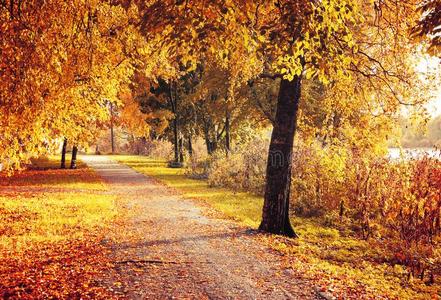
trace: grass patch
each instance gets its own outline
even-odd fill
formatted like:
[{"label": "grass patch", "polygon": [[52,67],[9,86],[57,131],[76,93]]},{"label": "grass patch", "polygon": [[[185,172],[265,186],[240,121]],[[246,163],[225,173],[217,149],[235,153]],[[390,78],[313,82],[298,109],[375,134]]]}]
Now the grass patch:
[{"label": "grass patch", "polygon": [[[371,241],[361,240],[348,230],[343,230],[325,226],[322,220],[293,217],[291,221],[301,238],[294,240],[276,236],[265,236],[261,238],[273,248],[287,256],[287,265],[300,275],[311,279],[319,286],[342,298],[359,299],[427,299],[439,297],[440,293],[440,282],[430,286],[417,279],[408,277],[408,272],[402,266],[385,263],[391,259],[382,249],[381,245]],[[226,216],[256,229],[260,221],[263,198],[247,193],[238,193],[227,189],[209,187],[206,181],[191,179],[185,176],[184,170],[180,169],[167,168],[166,162],[141,156],[129,156],[119,155],[112,158],[131,167],[141,173],[151,176],[176,189],[186,197],[203,201]]]},{"label": "grass patch", "polygon": [[40,299],[49,298],[74,299],[87,298],[108,298],[109,292],[96,283],[96,277],[106,266],[105,247],[99,244],[105,232],[117,214],[115,196],[105,193],[106,187],[95,172],[80,162],[77,170],[59,170],[57,158],[36,159],[29,168],[13,175],[0,174],[0,262],[0,298]]},{"label": "grass patch", "polygon": [[[63,189],[96,190],[105,191],[105,186],[99,177],[81,161],[78,161],[77,165],[77,169],[73,170],[67,169],[59,169],[60,163],[58,157],[53,156],[37,159],[33,159],[32,162],[25,170],[19,171],[12,176],[9,176],[5,173],[0,173],[0,187],[24,187],[33,188],[37,187],[42,188],[51,188],[54,192],[54,188]],[[69,166],[69,162],[67,161],[65,166]]]},{"label": "grass patch", "polygon": [[235,220],[247,226],[253,227],[257,227],[259,224],[263,202],[262,198],[248,193],[236,192],[222,188],[210,188],[205,180],[192,179],[185,176],[183,169],[173,168],[168,168],[166,161],[157,160],[140,156],[132,156],[118,155],[110,157],[129,166],[139,172],[153,177],[161,181],[170,187],[177,189],[185,197],[203,201],[220,212],[227,217]]},{"label": "grass patch", "polygon": [[50,243],[82,238],[86,233],[95,231],[111,220],[116,215],[115,196],[102,193],[107,188],[94,171],[90,169],[83,163],[79,162],[79,168],[75,170],[58,170],[58,162],[55,157],[36,159],[28,169],[9,177],[4,174],[0,176],[0,249],[19,251],[27,246],[31,247],[35,242]]},{"label": "grass patch", "polygon": [[77,193],[45,193],[32,196],[27,196],[17,195],[13,197],[9,196],[0,196],[0,249],[7,249],[16,252],[31,247],[35,242],[46,243],[50,243],[83,238],[87,232],[92,232],[96,230],[115,216],[114,198],[110,195],[95,195],[88,193]]}]

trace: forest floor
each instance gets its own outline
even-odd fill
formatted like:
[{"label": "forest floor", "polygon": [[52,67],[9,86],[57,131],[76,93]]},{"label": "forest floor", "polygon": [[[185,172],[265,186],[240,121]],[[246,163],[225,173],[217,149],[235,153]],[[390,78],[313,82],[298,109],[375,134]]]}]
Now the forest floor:
[{"label": "forest floor", "polygon": [[168,169],[165,162],[138,156],[118,156],[81,156],[90,167],[81,162],[77,170],[58,170],[58,158],[36,160],[31,167],[10,177],[0,173],[0,298],[9,299],[103,299],[120,298],[141,299],[145,298],[212,299],[226,298],[243,299],[309,299],[323,296],[350,299],[428,299],[437,297],[439,284],[428,286],[417,279],[410,280],[402,267],[387,264],[386,255],[370,242],[360,240],[344,230],[309,219],[292,218],[292,222],[301,238],[295,240],[277,236],[259,234],[255,230],[260,220],[262,197],[227,189],[209,187],[206,181],[187,178],[184,169]]},{"label": "forest floor", "polygon": [[108,269],[107,250],[100,242],[112,226],[118,214],[115,196],[108,192],[100,177],[80,162],[77,170],[58,170],[59,164],[58,158],[36,160],[30,168],[16,173],[12,177],[0,172],[0,299],[74,299],[107,298],[112,295],[111,291],[99,284],[96,279],[102,274],[106,274]]},{"label": "forest floor", "polygon": [[10,176],[0,174],[0,299],[226,299],[319,299],[317,285],[291,268],[282,255],[260,241],[261,235],[234,221],[211,217],[212,210],[207,206],[200,206],[151,177],[143,175],[124,165],[115,162],[104,156],[83,156],[82,160],[90,166],[80,163],[77,170],[59,170],[57,158],[35,160],[30,168]]}]

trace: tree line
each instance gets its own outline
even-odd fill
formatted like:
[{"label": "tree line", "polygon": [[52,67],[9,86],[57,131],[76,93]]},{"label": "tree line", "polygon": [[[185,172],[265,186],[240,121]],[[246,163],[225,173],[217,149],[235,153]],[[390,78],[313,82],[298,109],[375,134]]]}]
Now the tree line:
[{"label": "tree line", "polygon": [[[114,120],[108,107],[119,107],[120,122],[138,136],[167,134],[175,147],[172,166],[182,166],[185,147],[191,155],[193,138],[203,136],[209,155],[223,147],[227,156],[232,147],[232,137],[244,135],[240,128],[272,126],[271,142],[269,146],[261,230],[272,233],[297,236],[289,221],[289,206],[294,138],[298,134],[312,134],[325,145],[333,144],[339,133],[336,129],[343,123],[372,124],[371,120],[382,120],[374,124],[378,128],[388,128],[399,113],[402,105],[419,107],[429,100],[425,92],[431,88],[429,81],[416,71],[415,65],[426,44],[431,54],[437,55],[439,47],[438,28],[440,6],[437,0],[421,6],[417,0],[388,1],[333,0],[319,1],[232,1],[228,0],[198,1],[63,1],[1,1],[0,17],[2,42],[0,64],[0,159],[10,169],[18,168],[21,162],[33,156],[54,150],[61,141],[73,142],[73,168],[78,147],[92,143],[99,130]],[[358,141],[375,139],[376,133],[361,129],[350,134],[358,136]]]}]

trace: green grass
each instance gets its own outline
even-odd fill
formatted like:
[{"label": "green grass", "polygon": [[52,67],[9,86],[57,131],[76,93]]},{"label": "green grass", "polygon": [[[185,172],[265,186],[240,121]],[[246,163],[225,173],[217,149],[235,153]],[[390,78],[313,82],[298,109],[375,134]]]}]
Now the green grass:
[{"label": "green grass", "polygon": [[[387,253],[383,252],[381,245],[360,239],[350,231],[325,226],[322,220],[293,217],[291,221],[300,238],[294,240],[276,236],[265,236],[261,238],[273,248],[289,257],[289,265],[299,274],[312,280],[318,285],[326,288],[343,297],[367,298],[416,299],[425,299],[439,295],[440,287],[439,282],[429,287],[417,279],[407,280],[407,272],[403,267],[390,265],[386,263],[390,258]],[[206,181],[191,179],[186,176],[183,169],[168,168],[166,162],[141,156],[129,156],[119,155],[112,158],[131,167],[139,172],[153,177],[180,192],[185,197],[197,200],[207,204],[225,216],[245,225],[256,229],[260,221],[263,198],[249,193],[238,193],[224,188],[210,187]]]},{"label": "green grass", "polygon": [[116,196],[106,193],[106,187],[94,171],[80,163],[77,170],[60,170],[58,157],[34,160],[30,168],[9,176],[0,172],[0,298],[23,299],[68,299],[81,297],[89,299],[100,298],[111,299],[110,292],[96,284],[96,278],[101,274],[109,272],[108,267],[107,248],[100,242],[115,221],[119,211],[116,206]]},{"label": "green grass", "polygon": [[129,166],[139,172],[153,177],[163,182],[168,186],[176,189],[183,194],[184,197],[203,201],[224,214],[224,215],[250,227],[257,227],[259,223],[261,214],[261,209],[263,202],[263,198],[248,193],[236,192],[227,189],[219,188],[210,188],[206,181],[193,179],[186,177],[183,169],[167,168],[167,162],[139,156],[129,156],[119,155],[117,156],[112,156],[112,158]]},{"label": "green grass", "polygon": [[57,158],[46,158],[33,161],[33,165],[28,169],[9,177],[4,174],[0,175],[0,249],[11,251],[17,251],[31,247],[36,243],[53,243],[75,239],[81,239],[84,235],[98,230],[111,221],[116,214],[115,196],[102,193],[107,189],[100,178],[90,169],[80,162],[78,170],[59,170]]}]

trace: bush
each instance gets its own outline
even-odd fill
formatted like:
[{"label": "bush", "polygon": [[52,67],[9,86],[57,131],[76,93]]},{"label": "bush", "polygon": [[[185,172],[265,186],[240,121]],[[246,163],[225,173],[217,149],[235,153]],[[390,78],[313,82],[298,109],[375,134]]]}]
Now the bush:
[{"label": "bush", "polygon": [[328,224],[348,224],[365,239],[374,238],[378,243],[391,257],[391,262],[409,266],[412,273],[424,278],[425,272],[430,271],[430,276],[441,270],[437,270],[435,262],[439,262],[441,257],[436,252],[440,245],[441,183],[441,161],[427,156],[419,159],[392,161],[380,156],[362,152],[356,149],[347,149],[340,147],[329,147],[323,148],[313,144],[308,147],[301,145],[296,149],[293,164],[292,197],[292,208],[297,215],[314,216],[325,215]]},{"label": "bush", "polygon": [[251,192],[260,195],[264,193],[265,174],[267,157],[268,141],[261,139],[254,139],[242,148],[226,157],[226,155],[222,153],[216,154],[209,163],[208,170],[208,181],[211,186],[215,186],[228,187],[237,190],[242,190]]},{"label": "bush", "polygon": [[173,155],[173,147],[172,143],[166,140],[156,139],[152,139],[154,140],[150,140],[147,142],[146,151],[146,155],[153,158],[157,158],[161,159],[168,160],[172,159]]},{"label": "bush", "polygon": [[341,204],[342,196],[346,194],[345,187],[345,164],[348,153],[345,149],[335,147],[331,147],[324,149],[316,144],[313,144],[308,146],[301,144],[294,150],[293,160],[291,196],[292,200],[292,209],[298,215],[306,216],[310,217],[323,215],[326,211],[337,210]]},{"label": "bush", "polygon": [[199,179],[208,179],[209,168],[210,164],[213,159],[207,153],[206,147],[202,138],[198,138],[193,141],[192,148],[193,152],[191,157],[186,157],[188,161],[186,171],[186,175],[192,178]]}]

